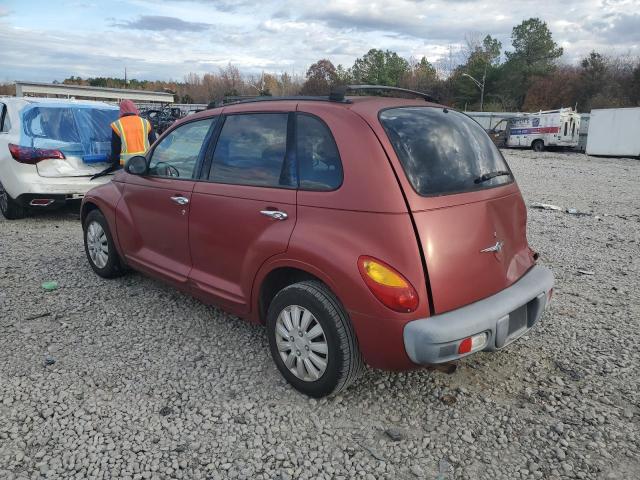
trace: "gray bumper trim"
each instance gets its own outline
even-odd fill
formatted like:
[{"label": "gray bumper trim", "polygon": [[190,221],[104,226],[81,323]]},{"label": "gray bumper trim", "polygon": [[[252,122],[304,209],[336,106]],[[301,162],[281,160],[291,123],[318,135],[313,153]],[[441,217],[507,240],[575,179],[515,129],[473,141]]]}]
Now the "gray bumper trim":
[{"label": "gray bumper trim", "polygon": [[511,286],[489,297],[458,309],[428,318],[411,321],[405,326],[403,335],[406,352],[411,360],[417,364],[436,364],[458,359],[469,354],[457,354],[459,341],[467,337],[484,332],[488,333],[488,340],[482,350],[494,350],[504,347],[532,328],[542,315],[547,303],[547,294],[554,284],[553,274],[547,267],[535,266]]}]

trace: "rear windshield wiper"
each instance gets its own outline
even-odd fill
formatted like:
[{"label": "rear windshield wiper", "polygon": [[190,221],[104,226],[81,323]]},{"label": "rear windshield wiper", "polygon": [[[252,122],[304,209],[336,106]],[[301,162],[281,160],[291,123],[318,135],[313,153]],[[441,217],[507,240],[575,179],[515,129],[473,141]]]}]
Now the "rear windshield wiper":
[{"label": "rear windshield wiper", "polygon": [[483,174],[479,177],[474,180],[474,183],[478,184],[500,176],[509,176],[512,174],[508,171],[504,170],[499,170],[501,171],[496,171]]},{"label": "rear windshield wiper", "polygon": [[114,171],[118,169],[118,167],[112,164],[108,167],[102,171],[95,174],[90,178],[90,180],[94,180],[95,179],[109,174]]}]

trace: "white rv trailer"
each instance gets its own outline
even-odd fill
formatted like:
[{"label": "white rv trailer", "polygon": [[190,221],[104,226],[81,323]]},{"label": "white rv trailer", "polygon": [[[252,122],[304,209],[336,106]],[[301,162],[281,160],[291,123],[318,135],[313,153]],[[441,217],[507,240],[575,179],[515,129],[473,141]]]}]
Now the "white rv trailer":
[{"label": "white rv trailer", "polygon": [[507,145],[509,147],[518,147],[531,148],[537,151],[542,151],[547,147],[567,147],[574,148],[578,146],[580,125],[580,115],[571,108],[562,108],[557,110],[543,111],[535,113],[526,113],[514,118],[509,119]]},{"label": "white rv trailer", "polygon": [[591,111],[591,115],[586,148],[586,153],[590,155],[613,156],[626,156],[633,157],[640,156],[640,108],[596,109]]}]

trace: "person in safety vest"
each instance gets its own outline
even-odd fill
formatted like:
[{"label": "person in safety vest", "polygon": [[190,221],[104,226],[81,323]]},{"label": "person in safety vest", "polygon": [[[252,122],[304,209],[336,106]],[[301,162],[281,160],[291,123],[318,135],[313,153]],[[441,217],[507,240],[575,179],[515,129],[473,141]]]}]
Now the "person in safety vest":
[{"label": "person in safety vest", "polygon": [[110,125],[112,130],[111,153],[111,160],[115,167],[119,166],[123,167],[127,160],[132,157],[138,155],[144,155],[148,148],[156,139],[156,135],[149,121],[139,116],[139,112],[134,103],[130,100],[123,100],[120,104],[120,118]]}]

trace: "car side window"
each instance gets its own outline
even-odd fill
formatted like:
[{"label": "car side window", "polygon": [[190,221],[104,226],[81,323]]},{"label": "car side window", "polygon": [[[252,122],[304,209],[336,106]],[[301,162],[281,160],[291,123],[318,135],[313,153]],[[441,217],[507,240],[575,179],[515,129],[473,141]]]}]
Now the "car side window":
[{"label": "car side window", "polygon": [[296,154],[299,171],[300,189],[324,191],[335,190],[342,184],[343,178],[342,164],[336,143],[328,127],[323,121],[316,117],[304,114],[297,114],[296,135],[297,139]]},{"label": "car side window", "polygon": [[294,168],[287,155],[288,113],[254,113],[250,114],[236,114],[227,116],[222,127],[214,152],[212,165],[208,180],[219,183],[254,186],[286,188],[295,188],[296,182]]},{"label": "car side window", "polygon": [[206,140],[217,118],[213,117],[205,119],[187,123],[177,128],[164,137],[154,149],[150,160],[148,174],[152,176],[188,179],[195,178],[195,169],[206,148]]}]

